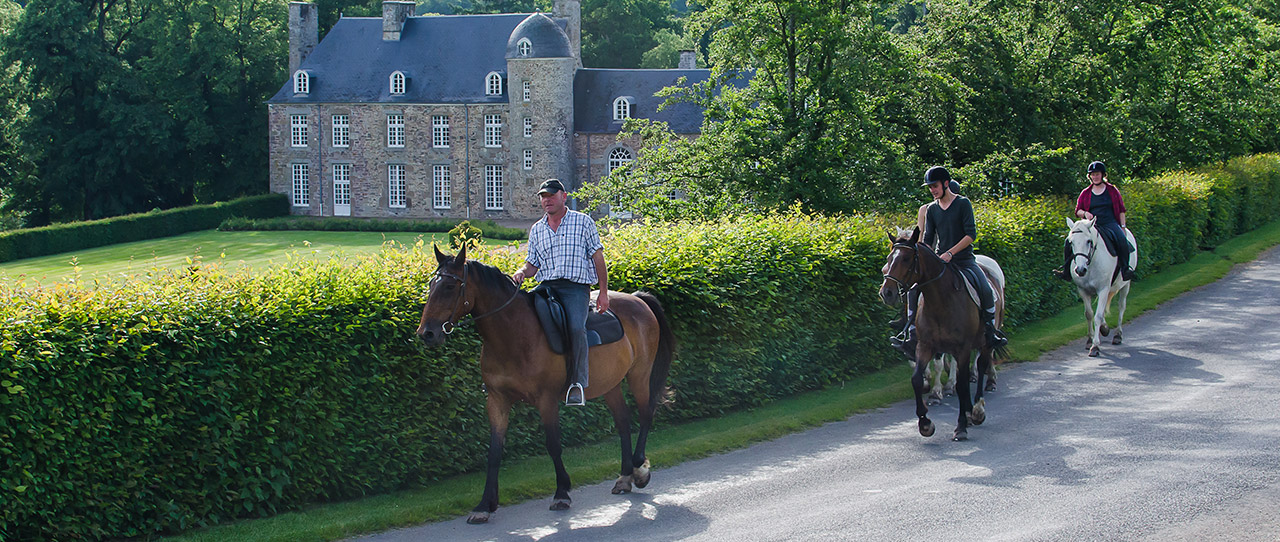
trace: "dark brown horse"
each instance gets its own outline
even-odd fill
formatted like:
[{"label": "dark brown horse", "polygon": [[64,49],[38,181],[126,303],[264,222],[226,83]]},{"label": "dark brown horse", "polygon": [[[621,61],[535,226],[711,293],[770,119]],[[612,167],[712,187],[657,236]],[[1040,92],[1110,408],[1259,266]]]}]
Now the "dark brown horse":
[{"label": "dark brown horse", "polygon": [[[968,424],[979,425],[985,421],[984,378],[991,366],[993,356],[992,349],[987,347],[978,307],[967,291],[961,274],[920,241],[920,232],[914,228],[909,235],[889,236],[892,245],[882,272],[884,280],[878,294],[887,305],[896,306],[902,302],[907,289],[918,289],[921,294],[916,314],[917,338],[915,360],[931,360],[939,353],[951,354],[958,361],[959,375],[956,381],[966,387],[970,381],[972,352],[978,350],[976,391],[972,399],[967,391],[959,393],[960,411],[953,440],[966,440]],[[924,400],[926,390],[924,374],[928,363],[917,363],[911,380],[916,400],[919,432],[927,438],[935,432],[934,424],[926,416],[928,410]],[[1003,273],[981,266],[992,286],[996,302],[996,326],[1000,327],[1003,317],[1004,293]]]},{"label": "dark brown horse", "polygon": [[[468,518],[468,523],[485,523],[498,506],[498,474],[510,410],[520,400],[538,408],[546,437],[545,444],[555,466],[557,487],[551,509],[562,510],[570,508],[570,479],[562,461],[559,407],[568,385],[565,356],[553,353],[536,316],[531,294],[521,291],[508,276],[495,267],[474,261],[467,262],[465,246],[454,258],[435,249],[438,265],[416,335],[428,345],[441,345],[463,317],[470,314],[483,342],[479,365],[487,393],[486,409],[491,429],[485,488],[481,499]],[[610,308],[621,321],[626,336],[620,341],[593,347],[589,350],[590,376],[585,399],[603,397],[612,414],[621,440],[621,470],[612,492],[616,494],[647,485],[651,476],[644,448],[656,408],[662,401],[675,343],[663,310],[655,296],[644,292],[629,294],[610,292]],[[630,410],[624,398],[621,384],[625,376],[639,413],[639,434],[632,452]]]}]

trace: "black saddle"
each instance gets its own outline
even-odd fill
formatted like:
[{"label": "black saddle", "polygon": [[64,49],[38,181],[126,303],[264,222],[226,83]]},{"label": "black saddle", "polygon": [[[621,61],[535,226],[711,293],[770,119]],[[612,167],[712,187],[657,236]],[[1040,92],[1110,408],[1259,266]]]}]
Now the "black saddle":
[{"label": "black saddle", "polygon": [[[552,351],[557,354],[565,354],[567,339],[565,312],[562,303],[552,288],[540,284],[532,291],[534,308]],[[624,337],[623,327],[615,314],[611,311],[600,313],[589,311],[587,321],[587,347],[616,342]]]}]

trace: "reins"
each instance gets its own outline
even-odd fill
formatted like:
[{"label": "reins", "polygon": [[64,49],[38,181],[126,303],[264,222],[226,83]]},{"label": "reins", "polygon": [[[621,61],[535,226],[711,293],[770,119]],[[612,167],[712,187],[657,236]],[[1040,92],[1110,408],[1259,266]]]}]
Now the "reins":
[{"label": "reins", "polygon": [[[946,274],[946,270],[949,262],[942,261],[943,267],[937,276],[922,282],[918,281],[914,284],[908,286],[901,280],[888,274],[882,275],[886,280],[890,280],[896,283],[899,288],[899,295],[902,296],[904,291],[909,291],[913,289],[918,289],[940,279]],[[922,272],[919,269],[919,244],[915,245],[911,245],[906,243],[895,243],[892,247],[897,248],[910,249],[913,253],[913,260],[909,271],[914,274],[918,275]]]},{"label": "reins", "polygon": [[473,316],[470,320],[453,323],[455,316],[458,312],[459,304],[463,304],[466,297],[467,275],[466,269],[464,268],[462,277],[447,272],[442,269],[438,269],[435,274],[436,277],[446,277],[455,279],[461,283],[461,291],[449,316],[441,325],[443,333],[448,335],[458,328],[465,326],[476,321],[494,314],[506,308],[518,295],[521,291],[518,286],[510,298],[500,306],[479,316]]}]

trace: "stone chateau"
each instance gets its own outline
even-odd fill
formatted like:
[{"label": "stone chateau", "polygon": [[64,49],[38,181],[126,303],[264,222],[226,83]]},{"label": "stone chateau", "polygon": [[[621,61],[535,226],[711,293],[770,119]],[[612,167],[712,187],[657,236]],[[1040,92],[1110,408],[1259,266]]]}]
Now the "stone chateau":
[{"label": "stone chateau", "polygon": [[637,117],[666,121],[676,133],[696,138],[702,122],[701,110],[687,103],[656,111],[662,100],[653,94],[684,76],[691,83],[707,80],[710,71],[695,68],[693,52],[682,52],[679,70],[583,69],[580,53],[580,3],[576,0],[555,0],[553,13],[446,16],[414,16],[414,2],[389,0],[383,2],[383,17],[342,17],[320,41],[315,4],[289,3],[290,80],[269,100],[270,191],[290,195],[295,215],[329,216],[535,220],[543,215],[534,192],[542,180],[559,177],[570,190],[599,179],[636,156],[638,141],[618,141],[616,136],[626,118]]}]

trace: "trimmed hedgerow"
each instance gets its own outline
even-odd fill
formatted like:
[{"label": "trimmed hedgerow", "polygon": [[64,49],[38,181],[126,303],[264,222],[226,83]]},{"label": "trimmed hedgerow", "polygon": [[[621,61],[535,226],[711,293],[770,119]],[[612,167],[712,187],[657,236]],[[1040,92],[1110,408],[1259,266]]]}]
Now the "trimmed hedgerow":
[{"label": "trimmed hedgerow", "polygon": [[[297,261],[254,275],[199,264],[163,277],[88,287],[71,283],[29,290],[0,286],[0,539],[138,538],[416,485],[482,466],[488,431],[478,365],[479,337],[462,327],[442,349],[424,350],[412,338],[435,259],[422,245],[366,258],[321,262]],[[621,226],[605,236],[611,283],[616,290],[646,289],[656,293],[666,308],[681,345],[670,376],[676,399],[659,422],[708,416],[853,378],[897,361],[885,343],[884,323],[893,313],[875,297],[887,248],[886,226],[910,217],[821,218],[794,212],[701,224]],[[1280,189],[1280,160],[1269,154],[1122,185],[1142,259],[1139,272],[1153,272],[1274,216]],[[1000,260],[1009,281],[1009,324],[1019,325],[1078,303],[1069,284],[1048,278],[1047,270],[1057,265],[1073,198],[976,202],[980,230],[977,249]],[[597,404],[562,412],[567,444],[597,440],[613,432],[607,409]],[[544,453],[536,412],[518,407],[508,433],[508,457]],[[523,256],[505,248],[479,250],[480,257],[510,272]]]},{"label": "trimmed hedgerow", "polygon": [[265,217],[279,216],[288,213],[289,205],[287,197],[281,194],[266,194],[224,202],[127,215],[98,220],[53,225],[49,226],[0,232],[0,262],[34,257],[128,242],[144,240],[215,228],[224,220],[232,216]]},{"label": "trimmed hedgerow", "polygon": [[[365,231],[388,232],[449,232],[460,223],[456,220],[367,219],[358,218],[289,216],[285,217],[258,219],[237,217],[230,218],[222,222],[218,229],[222,231],[270,231],[293,230],[318,231]],[[479,229],[484,237],[492,239],[515,240],[524,240],[527,236],[527,232],[521,229],[504,227],[488,220],[468,222],[473,227]]]}]

